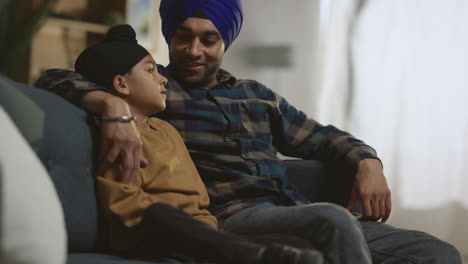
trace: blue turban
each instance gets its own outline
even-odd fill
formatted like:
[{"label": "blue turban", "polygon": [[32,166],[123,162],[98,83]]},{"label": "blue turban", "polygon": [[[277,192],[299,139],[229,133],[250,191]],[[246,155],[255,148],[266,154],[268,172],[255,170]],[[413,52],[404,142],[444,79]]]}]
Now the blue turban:
[{"label": "blue turban", "polygon": [[241,0],[161,0],[160,9],[160,14],[162,22],[162,32],[168,44],[169,45],[174,34],[180,25],[187,19],[193,15],[198,11],[201,11],[215,26],[220,33],[225,45],[225,50],[229,49],[228,48],[237,37],[240,32],[243,20],[243,13]]}]

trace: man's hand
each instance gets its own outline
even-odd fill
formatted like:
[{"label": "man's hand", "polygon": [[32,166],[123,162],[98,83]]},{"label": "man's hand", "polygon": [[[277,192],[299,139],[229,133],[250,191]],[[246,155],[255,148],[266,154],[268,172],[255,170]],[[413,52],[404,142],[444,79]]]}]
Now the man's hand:
[{"label": "man's hand", "polygon": [[[101,134],[100,151],[98,159],[98,166],[97,171],[98,175],[104,174],[106,170],[113,166],[117,162],[121,163],[123,171],[122,182],[127,184],[132,185],[140,167],[146,167],[148,163],[142,156],[142,145],[139,134],[134,121],[128,122],[123,122],[105,121],[101,123]],[[100,113],[104,116],[112,117],[119,116],[132,116],[127,103],[120,98],[97,90],[86,95],[83,102],[90,111]]]},{"label": "man's hand", "polygon": [[98,175],[102,175],[108,169],[113,166],[117,161],[121,164],[123,173],[121,181],[126,184],[132,185],[140,167],[145,167],[148,163],[142,158],[141,151],[142,146],[138,131],[133,121],[129,122],[102,122],[101,127],[101,141],[98,163]]},{"label": "man's hand", "polygon": [[352,189],[351,198],[347,208],[352,212],[357,206],[358,202],[360,202],[363,210],[363,214],[364,218],[371,219],[375,221],[381,219],[382,223],[387,221],[391,212],[391,195],[380,161],[376,159],[365,159],[359,162],[356,178]]}]

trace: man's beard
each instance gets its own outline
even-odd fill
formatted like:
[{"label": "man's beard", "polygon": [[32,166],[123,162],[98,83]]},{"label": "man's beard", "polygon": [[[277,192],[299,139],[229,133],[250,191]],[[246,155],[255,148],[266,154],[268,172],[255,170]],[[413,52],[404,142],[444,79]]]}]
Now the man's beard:
[{"label": "man's beard", "polygon": [[181,86],[189,88],[207,88],[217,82],[216,81],[217,75],[220,68],[220,64],[206,66],[204,73],[202,75],[194,77],[187,75],[181,67],[177,66],[178,64],[173,62],[175,61],[170,57],[170,64],[172,68],[174,74],[174,78]]}]

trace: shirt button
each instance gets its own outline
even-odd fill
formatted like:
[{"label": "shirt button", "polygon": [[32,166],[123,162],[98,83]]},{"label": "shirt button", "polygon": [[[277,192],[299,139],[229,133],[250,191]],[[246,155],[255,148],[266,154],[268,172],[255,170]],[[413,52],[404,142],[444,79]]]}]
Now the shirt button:
[{"label": "shirt button", "polygon": [[241,107],[247,110],[248,110],[248,103],[246,101],[242,101],[241,103]]}]

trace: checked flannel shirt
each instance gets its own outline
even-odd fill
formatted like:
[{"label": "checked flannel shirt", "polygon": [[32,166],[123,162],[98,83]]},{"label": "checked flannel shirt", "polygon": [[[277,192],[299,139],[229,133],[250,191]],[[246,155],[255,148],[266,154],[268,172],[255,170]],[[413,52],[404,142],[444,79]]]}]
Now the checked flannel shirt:
[{"label": "checked flannel shirt", "polygon": [[[307,203],[306,199],[289,184],[285,172],[285,167],[281,159],[277,157],[277,152],[287,156],[309,159],[317,159],[329,162],[337,162],[355,171],[359,161],[365,158],[377,158],[374,149],[347,133],[332,126],[323,126],[292,106],[283,98],[265,86],[255,81],[237,79],[224,70],[220,70],[218,84],[208,89],[184,89],[171,76],[170,66],[166,68],[158,66],[159,71],[168,78],[167,91],[167,109],[155,115],[169,122],[179,131],[206,186],[211,200],[210,211],[219,218],[223,218],[239,210],[262,202],[269,201],[284,204],[300,204]],[[90,91],[102,88],[87,81],[77,73],[64,70],[49,70],[36,82],[36,86],[54,91],[80,107],[82,96]]]}]

